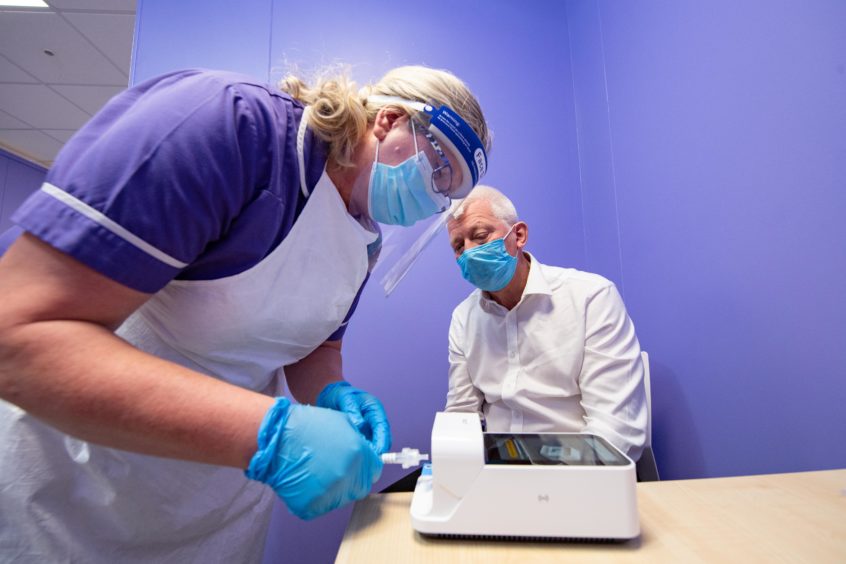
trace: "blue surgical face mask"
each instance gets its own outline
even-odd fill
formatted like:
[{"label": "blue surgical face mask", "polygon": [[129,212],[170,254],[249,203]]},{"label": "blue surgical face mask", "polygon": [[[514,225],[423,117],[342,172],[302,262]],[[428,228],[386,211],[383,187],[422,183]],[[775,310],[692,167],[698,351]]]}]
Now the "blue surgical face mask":
[{"label": "blue surgical face mask", "polygon": [[383,224],[409,226],[420,220],[445,210],[449,204],[449,199],[435,192],[432,188],[432,167],[426,154],[417,148],[416,132],[412,120],[412,132],[416,153],[398,165],[392,166],[378,162],[379,144],[376,150],[376,157],[370,176],[368,204],[371,219]]},{"label": "blue surgical face mask", "polygon": [[464,251],[457,259],[458,264],[461,269],[463,277],[469,282],[480,289],[491,292],[500,291],[508,285],[515,274],[518,260],[516,256],[511,256],[506,249],[505,240],[512,231],[513,225],[504,237],[490,241],[482,245]]}]

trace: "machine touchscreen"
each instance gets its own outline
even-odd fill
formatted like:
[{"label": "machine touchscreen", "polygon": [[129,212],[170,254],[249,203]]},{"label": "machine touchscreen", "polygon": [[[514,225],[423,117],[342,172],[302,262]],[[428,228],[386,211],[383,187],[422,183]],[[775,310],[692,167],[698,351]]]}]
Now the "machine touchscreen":
[{"label": "machine touchscreen", "polygon": [[557,465],[580,466],[625,466],[630,462],[603,438],[595,435],[572,433],[484,433],[485,463],[497,465]]}]

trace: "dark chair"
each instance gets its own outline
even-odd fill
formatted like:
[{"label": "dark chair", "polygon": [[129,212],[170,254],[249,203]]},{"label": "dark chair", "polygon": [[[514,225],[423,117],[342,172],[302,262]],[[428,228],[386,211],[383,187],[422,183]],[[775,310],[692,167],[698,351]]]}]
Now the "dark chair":
[{"label": "dark chair", "polygon": [[641,355],[644,368],[644,384],[647,406],[647,419],[646,442],[641,456],[636,465],[637,480],[640,482],[659,481],[660,477],[652,448],[651,388],[650,383],[650,376],[649,357],[647,351],[642,351]]}]

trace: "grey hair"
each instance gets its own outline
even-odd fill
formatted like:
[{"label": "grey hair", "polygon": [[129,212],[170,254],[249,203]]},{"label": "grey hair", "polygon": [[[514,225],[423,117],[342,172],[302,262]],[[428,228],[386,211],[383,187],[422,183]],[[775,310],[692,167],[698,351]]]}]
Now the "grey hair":
[{"label": "grey hair", "polygon": [[459,220],[469,204],[475,201],[487,201],[490,205],[492,211],[495,217],[501,220],[510,227],[519,221],[516,209],[511,200],[500,191],[490,186],[484,185],[477,185],[469,194],[466,198],[454,201],[448,213],[451,220]]}]

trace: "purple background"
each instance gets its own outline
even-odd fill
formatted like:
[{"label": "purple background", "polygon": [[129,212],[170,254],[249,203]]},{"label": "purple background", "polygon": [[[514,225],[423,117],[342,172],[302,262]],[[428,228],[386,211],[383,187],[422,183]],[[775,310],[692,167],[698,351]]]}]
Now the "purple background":
[{"label": "purple background", "polygon": [[[652,364],[653,442],[662,478],[677,479],[846,467],[846,369],[846,300],[842,297],[846,258],[846,4],[837,0],[804,2],[763,0],[697,2],[572,0],[523,2],[467,0],[429,14],[425,5],[383,1],[299,3],[279,1],[139,0],[132,76],[135,82],[165,71],[190,66],[225,68],[276,81],[291,62],[307,72],[335,62],[348,63],[359,82],[374,80],[394,65],[418,63],[450,69],[467,82],[480,100],[495,136],[487,182],[508,192],[531,228],[530,249],[544,262],[598,272],[617,282]],[[441,234],[423,254],[417,266],[387,301],[374,283],[366,291],[344,342],[347,379],[381,396],[392,420],[395,446],[427,447],[434,412],[443,407],[446,390],[446,335],[451,310],[468,292]],[[275,511],[265,561],[332,562],[350,512],[349,508],[307,523],[293,519],[280,504]],[[8,203],[38,185],[37,174],[13,159],[0,159],[6,190],[0,221],[12,213]],[[377,489],[405,473],[388,467]]]}]

